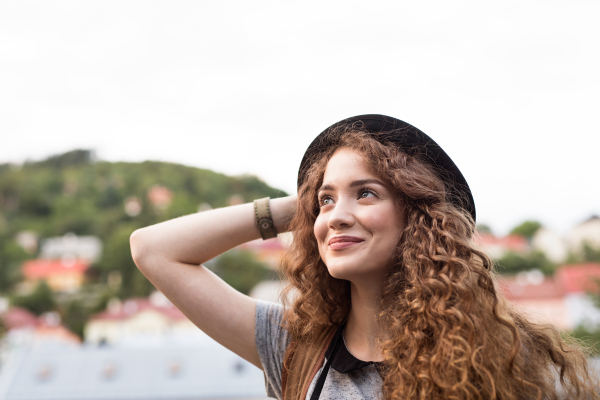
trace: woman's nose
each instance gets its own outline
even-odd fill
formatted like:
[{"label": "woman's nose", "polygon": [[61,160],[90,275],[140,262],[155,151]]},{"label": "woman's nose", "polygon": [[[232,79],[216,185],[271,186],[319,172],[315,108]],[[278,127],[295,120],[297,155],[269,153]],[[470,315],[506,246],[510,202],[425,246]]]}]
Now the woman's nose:
[{"label": "woman's nose", "polygon": [[331,229],[337,229],[345,227],[349,227],[353,226],[355,221],[351,205],[346,201],[340,200],[335,206],[333,210],[331,211],[328,222],[328,227]]}]

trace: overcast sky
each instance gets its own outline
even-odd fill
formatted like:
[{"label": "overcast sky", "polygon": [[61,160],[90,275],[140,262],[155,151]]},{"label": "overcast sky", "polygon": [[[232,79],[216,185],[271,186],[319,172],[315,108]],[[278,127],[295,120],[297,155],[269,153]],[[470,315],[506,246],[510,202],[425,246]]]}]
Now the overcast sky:
[{"label": "overcast sky", "polygon": [[237,1],[132,1],[72,2],[18,1],[0,2],[0,163],[40,159],[77,148],[95,149],[100,159],[115,161],[165,160],[232,174],[254,173],[271,185],[294,194],[297,171],[302,155],[314,137],[332,123],[357,114],[376,113],[391,115],[417,126],[440,144],[460,168],[472,188],[480,221],[502,234],[524,219],[537,219],[562,234],[594,213],[600,214],[600,185],[598,178],[600,131],[600,2],[591,0],[482,2],[478,1],[305,1],[301,2]]}]

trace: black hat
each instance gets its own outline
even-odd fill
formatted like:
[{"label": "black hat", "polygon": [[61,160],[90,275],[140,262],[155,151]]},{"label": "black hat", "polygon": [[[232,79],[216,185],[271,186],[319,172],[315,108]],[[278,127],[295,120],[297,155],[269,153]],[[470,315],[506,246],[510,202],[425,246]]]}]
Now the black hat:
[{"label": "black hat", "polygon": [[476,211],[473,197],[467,182],[456,165],[438,144],[424,133],[415,127],[403,121],[387,116],[374,114],[352,117],[333,124],[315,138],[306,151],[302,160],[298,176],[298,187],[299,189],[311,164],[322,153],[335,144],[339,138],[339,132],[347,128],[354,127],[365,131],[378,141],[386,145],[391,144],[398,147],[409,155],[418,155],[422,161],[427,163],[434,168],[444,183],[449,193],[449,199],[455,205],[468,211],[474,220],[476,219]]}]

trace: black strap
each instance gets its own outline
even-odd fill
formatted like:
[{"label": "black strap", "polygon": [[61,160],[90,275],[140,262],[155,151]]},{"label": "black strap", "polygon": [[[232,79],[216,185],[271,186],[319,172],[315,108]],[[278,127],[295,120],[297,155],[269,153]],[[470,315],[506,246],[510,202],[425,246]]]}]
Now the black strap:
[{"label": "black strap", "polygon": [[313,390],[310,400],[318,400],[320,396],[322,390],[329,370],[332,362],[340,346],[343,329],[345,325],[341,325],[335,335],[333,339],[334,342],[331,354],[321,372]]}]

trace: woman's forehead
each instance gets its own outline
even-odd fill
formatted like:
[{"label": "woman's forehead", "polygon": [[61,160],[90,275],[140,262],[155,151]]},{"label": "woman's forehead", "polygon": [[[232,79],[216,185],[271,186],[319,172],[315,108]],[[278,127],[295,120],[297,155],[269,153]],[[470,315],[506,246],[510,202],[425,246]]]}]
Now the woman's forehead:
[{"label": "woman's forehead", "polygon": [[336,150],[329,160],[326,166],[323,177],[323,185],[329,185],[334,184],[339,181],[340,182],[360,179],[362,180],[369,179],[379,180],[377,176],[370,171],[368,164],[362,154],[355,150],[346,147]]}]

